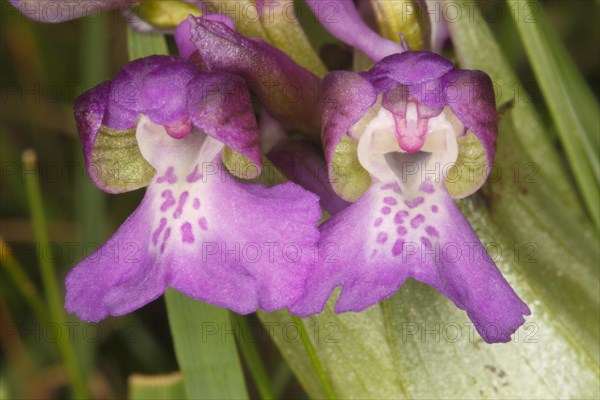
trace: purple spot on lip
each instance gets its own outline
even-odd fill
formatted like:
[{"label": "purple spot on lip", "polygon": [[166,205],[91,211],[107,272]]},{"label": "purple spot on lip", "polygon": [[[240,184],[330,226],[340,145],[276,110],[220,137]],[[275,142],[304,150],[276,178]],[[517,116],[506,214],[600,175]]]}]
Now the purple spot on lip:
[{"label": "purple spot on lip", "polygon": [[401,190],[397,183],[393,182],[386,184],[381,187],[381,190],[386,190],[390,189],[394,191],[395,193],[400,194],[403,192]]},{"label": "purple spot on lip", "polygon": [[167,211],[169,208],[175,204],[175,200],[174,198],[171,190],[166,190],[161,193],[161,198],[162,196],[165,200],[159,209],[163,212]]},{"label": "purple spot on lip", "polygon": [[162,177],[157,178],[157,183],[161,183],[166,182],[170,184],[173,184],[177,182],[177,178],[174,173],[174,167],[170,166]]},{"label": "purple spot on lip", "polygon": [[371,258],[374,258],[376,256],[377,252],[377,250],[373,250],[371,254]]},{"label": "purple spot on lip", "polygon": [[411,200],[406,200],[405,203],[410,209],[415,208],[422,204],[424,202],[424,198],[420,196],[421,197],[417,197]]},{"label": "purple spot on lip", "polygon": [[411,220],[410,223],[413,228],[418,228],[425,220],[425,218],[423,214],[419,214]]},{"label": "purple spot on lip", "polygon": [[395,256],[402,254],[404,245],[404,240],[400,239],[398,239],[394,244],[392,250],[392,255]]},{"label": "purple spot on lip", "polygon": [[208,228],[207,222],[206,218],[200,218],[198,221],[199,226],[202,231],[206,231]]},{"label": "purple spot on lip", "polygon": [[160,234],[164,228],[166,226],[167,222],[166,218],[161,218],[159,224],[158,228],[155,231],[152,236],[152,240],[155,245],[156,245],[158,241],[158,236],[159,238]]},{"label": "purple spot on lip", "polygon": [[407,229],[402,226],[398,226],[400,227],[397,227],[397,233],[400,235],[406,235],[407,233]]},{"label": "purple spot on lip", "polygon": [[193,183],[198,181],[199,180],[203,177],[201,172],[199,170],[198,165],[196,165],[193,171],[186,177],[186,181],[189,183]]},{"label": "purple spot on lip", "polygon": [[377,236],[376,242],[382,244],[386,242],[388,237],[388,236],[386,233],[382,232],[380,232]]},{"label": "purple spot on lip", "polygon": [[177,208],[173,214],[173,218],[177,219],[181,216],[183,212],[183,208],[186,202],[189,195],[189,191],[184,191],[180,196],[178,201],[178,205]]},{"label": "purple spot on lip", "polygon": [[391,213],[391,208],[387,206],[386,206],[382,208],[381,211],[384,215],[386,215],[390,213]]},{"label": "purple spot on lip", "polygon": [[431,194],[435,192],[435,190],[434,185],[429,182],[424,182],[419,186],[419,190],[425,193]]},{"label": "purple spot on lip", "polygon": [[199,209],[201,204],[199,199],[198,198],[194,198],[193,202],[192,204],[194,209]]},{"label": "purple spot on lip", "polygon": [[194,237],[192,231],[192,226],[188,221],[181,226],[182,240],[185,243],[193,243],[194,241]]},{"label": "purple spot on lip", "polygon": [[439,237],[439,234],[437,230],[432,226],[427,226],[425,229],[428,235],[436,237]]},{"label": "purple spot on lip", "polygon": [[171,231],[171,228],[167,228],[164,235],[160,250],[161,254],[164,253],[164,252],[168,238],[169,239]]},{"label": "purple spot on lip", "polygon": [[407,211],[403,210],[398,212],[397,212],[394,218],[394,222],[397,224],[399,224],[403,223],[404,219],[410,214]]},{"label": "purple spot on lip", "polygon": [[427,249],[431,250],[433,248],[432,243],[429,239],[423,236],[421,236],[420,239],[423,244],[424,244]]},{"label": "purple spot on lip", "polygon": [[385,197],[383,201],[384,201],[385,204],[392,206],[397,204],[398,203],[396,199],[392,197]]},{"label": "purple spot on lip", "polygon": [[376,227],[377,227],[381,225],[383,221],[384,220],[380,217],[379,217],[375,220],[374,225]]},{"label": "purple spot on lip", "polygon": [[438,206],[436,205],[432,205],[431,207],[431,211],[435,213],[439,212],[438,211]]}]

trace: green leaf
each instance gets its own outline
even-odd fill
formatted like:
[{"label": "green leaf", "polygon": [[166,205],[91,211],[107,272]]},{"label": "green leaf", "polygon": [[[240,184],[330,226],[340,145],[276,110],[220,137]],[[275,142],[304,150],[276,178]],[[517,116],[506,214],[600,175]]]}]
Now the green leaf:
[{"label": "green leaf", "polygon": [[[539,12],[542,8],[536,0],[516,2],[511,0],[506,2],[512,13],[525,48],[555,125],[588,210],[592,217],[596,227],[600,227],[600,160],[600,143],[598,135],[598,117],[600,110],[597,101],[574,64],[570,56],[559,38],[550,26],[543,12]],[[534,16],[533,19],[525,16]]]},{"label": "green leaf", "polygon": [[177,359],[185,379],[185,388],[189,399],[247,399],[248,396],[236,346],[235,334],[228,310],[197,301],[178,292],[173,289],[168,289],[165,295],[170,326],[173,337]]},{"label": "green leaf", "polygon": [[244,333],[253,328],[248,324],[247,316],[232,313],[231,316],[235,326],[236,338],[245,362],[259,392],[262,399],[267,400],[275,399],[276,397],[273,392],[266,368],[265,367],[257,347],[255,338],[250,337]]},{"label": "green leaf", "polygon": [[166,399],[181,400],[186,399],[183,378],[181,374],[179,372],[166,375],[144,376],[146,375],[132,375],[128,381],[128,390],[129,394],[128,398],[131,400],[159,400]]},{"label": "green leaf", "polygon": [[[168,316],[179,366],[184,377],[184,387],[188,398],[195,399],[215,398],[224,399],[246,399],[248,396],[234,337],[228,310],[223,309],[194,300],[169,288],[165,294]],[[131,60],[155,54],[169,54],[164,36],[141,34],[128,27],[128,47]]]}]

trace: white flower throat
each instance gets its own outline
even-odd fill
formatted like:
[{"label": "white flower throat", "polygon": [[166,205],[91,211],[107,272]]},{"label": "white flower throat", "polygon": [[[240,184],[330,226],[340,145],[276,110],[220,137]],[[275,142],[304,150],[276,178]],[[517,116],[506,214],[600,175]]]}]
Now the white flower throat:
[{"label": "white flower throat", "polygon": [[405,115],[394,114],[381,105],[381,95],[377,102],[351,130],[352,138],[359,140],[358,149],[358,160],[376,182],[396,182],[401,188],[405,198],[410,199],[414,197],[420,184],[427,181],[436,185],[443,184],[445,178],[457,159],[458,155],[457,137],[464,133],[464,126],[447,106],[437,115],[428,118],[419,115],[419,106],[415,100],[409,99],[406,104]]}]

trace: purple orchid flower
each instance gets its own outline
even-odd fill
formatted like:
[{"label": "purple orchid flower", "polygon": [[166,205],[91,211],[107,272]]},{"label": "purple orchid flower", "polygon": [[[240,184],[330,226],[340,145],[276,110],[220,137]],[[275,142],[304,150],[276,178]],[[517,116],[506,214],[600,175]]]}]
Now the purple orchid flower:
[{"label": "purple orchid flower", "polygon": [[[469,151],[478,153],[486,167],[493,161],[497,128],[497,117],[491,80],[484,72],[457,69],[447,60],[430,52],[406,52],[386,57],[366,73],[337,71],[326,75],[323,84],[323,140],[330,173],[353,164],[347,160],[357,159],[361,169],[354,174],[338,174],[334,188],[342,197],[355,203],[334,216],[321,226],[320,255],[330,254],[333,245],[336,250],[334,256],[321,259],[307,281],[306,291],[301,300],[290,308],[291,312],[302,317],[321,312],[334,287],[342,286],[334,312],[360,311],[394,294],[408,277],[430,284],[467,313],[486,342],[506,342],[530,312],[524,302],[517,296],[498,270],[469,224],[453,201],[446,186],[449,172],[459,156],[459,147],[471,142]],[[481,175],[470,179],[469,185],[454,191],[456,197],[465,197],[479,188],[487,178],[488,168],[483,168]]]},{"label": "purple orchid flower", "polygon": [[[268,310],[288,307],[300,297],[310,266],[315,262],[311,247],[319,240],[316,223],[320,216],[318,198],[290,182],[270,188],[255,184],[242,183],[220,168],[224,151],[234,151],[247,159],[256,176],[261,170],[261,156],[258,129],[244,80],[236,75],[219,72],[203,73],[185,60],[166,56],[153,56],[128,63],[112,81],[105,82],[76,99],[75,112],[90,177],[97,186],[108,192],[123,192],[149,184],[142,203],[106,243],[72,270],[67,277],[66,308],[84,320],[97,322],[109,315],[122,315],[138,308],[158,297],[170,286],[196,299],[231,309],[239,313],[251,313],[259,307]],[[105,168],[116,161],[123,169]],[[247,170],[239,175],[249,176]],[[133,180],[130,174],[138,171]]]}]

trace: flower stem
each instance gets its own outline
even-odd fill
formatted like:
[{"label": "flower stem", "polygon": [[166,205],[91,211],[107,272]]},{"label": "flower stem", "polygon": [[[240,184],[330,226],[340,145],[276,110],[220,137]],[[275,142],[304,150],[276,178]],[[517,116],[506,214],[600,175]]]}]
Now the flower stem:
[{"label": "flower stem", "polygon": [[[35,238],[40,249],[48,248],[48,237],[46,220],[43,207],[38,179],[38,175],[34,173],[25,173],[27,194],[34,231]],[[65,317],[60,294],[56,279],[55,267],[48,257],[43,257],[41,251],[38,256],[42,279],[51,319],[60,326],[65,326]],[[74,396],[78,399],[85,399],[89,398],[86,386],[78,364],[74,349],[69,342],[69,335],[60,335],[57,343],[59,351],[63,359],[68,376],[72,386]],[[37,154],[32,150],[27,150],[21,155],[25,171],[34,172],[37,167]]]},{"label": "flower stem", "polygon": [[24,267],[12,256],[10,246],[0,237],[0,262],[4,267],[13,283],[20,292],[34,313],[39,322],[43,324],[47,322],[46,309],[35,285],[29,278],[25,272]]},{"label": "flower stem", "polygon": [[310,360],[315,370],[325,392],[327,399],[336,399],[336,396],[320,362],[307,332],[302,321],[299,317],[292,315],[293,321],[300,334],[301,339]]}]

